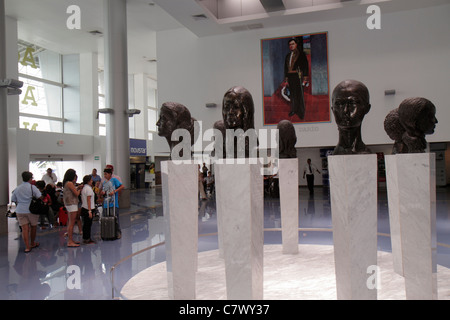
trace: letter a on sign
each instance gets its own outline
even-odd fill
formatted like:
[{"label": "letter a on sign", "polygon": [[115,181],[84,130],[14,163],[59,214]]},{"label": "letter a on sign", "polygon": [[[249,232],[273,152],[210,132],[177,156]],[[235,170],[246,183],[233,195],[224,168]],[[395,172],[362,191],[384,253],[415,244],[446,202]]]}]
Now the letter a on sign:
[{"label": "letter a on sign", "polygon": [[72,5],[67,8],[67,14],[72,14],[67,20],[66,24],[68,29],[70,30],[77,29],[81,29],[81,10],[79,6],[75,5]]},{"label": "letter a on sign", "polygon": [[372,30],[375,29],[381,29],[381,11],[379,6],[375,5],[370,5],[367,9],[366,13],[368,14],[372,14],[367,20],[366,24],[368,29]]},{"label": "letter a on sign", "polygon": [[27,66],[28,65],[35,69],[37,68],[33,54],[35,51],[32,47],[27,47],[26,52],[25,50],[24,56],[21,62],[20,62],[23,66]]},{"label": "letter a on sign", "polygon": [[32,106],[36,106],[38,105],[34,96],[34,94],[33,90],[37,89],[33,86],[28,86],[26,91],[24,99],[20,102],[23,104],[28,105],[28,101],[26,100],[30,100],[32,101],[31,104]]}]

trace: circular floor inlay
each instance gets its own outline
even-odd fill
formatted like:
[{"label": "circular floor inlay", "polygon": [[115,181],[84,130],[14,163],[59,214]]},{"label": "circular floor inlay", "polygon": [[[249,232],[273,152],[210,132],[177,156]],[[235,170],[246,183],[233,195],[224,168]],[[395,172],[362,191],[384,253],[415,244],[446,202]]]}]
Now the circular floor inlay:
[{"label": "circular floor inlay", "polygon": [[[299,245],[299,253],[294,255],[290,254],[282,254],[282,245],[265,245],[264,250],[264,299],[271,300],[319,300],[323,299],[330,300],[336,299],[336,291],[333,246],[323,245]],[[226,287],[224,261],[219,256],[218,250],[199,252],[198,257],[198,271],[196,277],[196,300],[219,300],[226,299]],[[127,282],[122,289],[121,293],[125,299],[136,300],[158,300],[169,299],[168,291],[166,265],[164,261],[146,269],[136,275]],[[393,271],[391,254],[386,252],[378,251],[378,266],[380,270],[381,287],[378,291],[378,299],[382,300],[389,299],[395,300],[400,299],[405,299],[404,278]],[[438,300],[450,300],[450,269],[438,265],[437,279],[438,283]]]}]

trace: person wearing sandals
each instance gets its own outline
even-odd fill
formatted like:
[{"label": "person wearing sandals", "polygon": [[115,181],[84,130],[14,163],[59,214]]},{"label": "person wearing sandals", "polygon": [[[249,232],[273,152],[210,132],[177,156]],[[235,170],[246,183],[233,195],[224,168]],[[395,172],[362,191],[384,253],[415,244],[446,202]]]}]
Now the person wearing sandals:
[{"label": "person wearing sandals", "polygon": [[32,185],[33,175],[30,171],[24,171],[22,174],[23,183],[16,188],[12,193],[11,201],[17,203],[16,211],[18,222],[22,229],[22,235],[25,245],[25,253],[29,252],[34,248],[38,247],[39,243],[35,241],[38,222],[39,222],[39,215],[33,214],[28,210],[33,196],[37,198],[41,198],[41,193],[36,186]]},{"label": "person wearing sandals", "polygon": [[83,220],[83,244],[91,244],[95,243],[91,238],[91,229],[93,216],[93,212],[95,208],[95,194],[92,187],[93,183],[92,175],[87,175],[83,177],[83,188],[81,192],[81,200],[82,204],[81,211],[81,216]]},{"label": "person wearing sandals", "polygon": [[77,221],[78,210],[79,196],[81,192],[81,186],[77,186],[75,185],[77,177],[75,169],[68,169],[64,175],[63,184],[63,195],[64,205],[68,213],[69,223],[68,222],[67,233],[68,237],[67,244],[68,247],[78,247],[80,243],[73,240],[73,230],[74,226]]}]

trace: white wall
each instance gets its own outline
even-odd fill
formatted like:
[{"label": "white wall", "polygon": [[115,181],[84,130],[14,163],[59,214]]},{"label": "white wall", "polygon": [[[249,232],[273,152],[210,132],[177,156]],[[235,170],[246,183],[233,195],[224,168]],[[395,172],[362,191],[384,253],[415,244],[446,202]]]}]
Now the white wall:
[{"label": "white wall", "polygon": [[[221,103],[223,95],[230,86],[242,85],[252,93],[255,105],[255,125],[257,129],[262,128],[262,89],[260,40],[268,38],[328,31],[328,43],[330,93],[341,80],[348,79],[360,80],[368,86],[371,96],[372,109],[363,122],[363,141],[367,144],[378,144],[393,143],[383,130],[384,118],[389,111],[397,107],[404,98],[420,95],[431,100],[437,107],[438,123],[435,134],[426,137],[429,142],[450,141],[450,128],[445,126],[444,119],[450,119],[450,109],[448,105],[448,94],[450,79],[450,4],[425,9],[381,14],[381,30],[369,30],[366,26],[367,14],[362,10],[360,18],[324,22],[272,29],[262,29],[212,37],[198,38],[185,28],[157,33],[158,85],[158,97],[159,105],[167,101],[176,101],[187,106],[195,118],[203,121],[203,130],[211,127],[215,121],[221,119]],[[296,147],[333,146],[337,144],[337,127],[331,114],[331,123],[295,124],[298,140]],[[385,89],[396,89],[397,95],[384,97]],[[217,108],[206,108],[205,103],[217,103]]]},{"label": "white wall", "polygon": [[[70,161],[74,160],[83,161],[83,173],[90,173],[95,166],[100,171],[105,166],[106,162],[105,137],[101,137],[69,134],[32,131],[25,129],[10,128],[8,132],[8,141],[10,152],[9,160],[10,172],[10,180],[9,187],[11,191],[22,182],[21,175],[22,171],[29,170],[29,163],[32,158],[56,158]],[[94,159],[98,156],[98,160]]]}]

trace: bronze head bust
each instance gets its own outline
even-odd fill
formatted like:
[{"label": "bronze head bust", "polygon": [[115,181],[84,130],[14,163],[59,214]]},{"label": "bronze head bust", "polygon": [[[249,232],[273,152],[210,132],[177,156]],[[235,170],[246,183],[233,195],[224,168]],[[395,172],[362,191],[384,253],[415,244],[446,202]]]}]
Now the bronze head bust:
[{"label": "bronze head bust", "polygon": [[190,132],[191,142],[191,146],[194,142],[194,135],[195,119],[191,117],[191,114],[187,107],[179,103],[173,102],[166,102],[161,106],[160,111],[160,117],[156,124],[158,131],[158,135],[166,138],[169,145],[170,151],[172,152],[173,147],[179,143],[179,141],[172,141],[172,134],[175,130],[180,129],[185,129]]},{"label": "bronze head bust", "polygon": [[333,152],[334,155],[351,154],[366,154],[371,153],[362,140],[361,133],[361,125],[365,115],[370,111],[371,106],[369,92],[367,88],[362,82],[354,80],[344,80],[336,86],[332,94],[332,104],[331,108],[333,112],[338,128],[339,134],[339,141]]},{"label": "bronze head bust", "polygon": [[427,145],[425,135],[434,133],[435,126],[438,122],[435,116],[436,112],[436,108],[432,102],[427,99],[418,97],[404,99],[398,108],[391,111],[386,117],[384,123],[384,128],[389,137],[394,141],[393,154],[402,153],[421,153],[425,152]]},{"label": "bronze head bust", "polygon": [[[254,129],[254,105],[252,96],[248,90],[241,86],[234,86],[228,90],[224,95],[222,103],[222,120],[217,121],[214,124],[214,129],[220,130],[223,135],[224,151],[223,156],[227,158],[227,145],[232,142],[226,139],[228,129],[229,130],[234,130],[235,134],[234,139],[239,140],[236,136],[245,135],[249,129]],[[244,137],[245,141],[245,157],[249,157],[249,141],[248,137]],[[237,145],[233,141],[234,147],[234,158],[238,157]],[[241,129],[242,133],[239,133],[238,129]]]},{"label": "bronze head bust", "polygon": [[297,152],[295,147],[297,140],[295,129],[292,123],[288,120],[282,120],[278,123],[277,128],[279,131],[279,158],[297,158]]},{"label": "bronze head bust", "polygon": [[222,105],[222,115],[224,123],[225,129],[242,129],[246,131],[251,128],[254,128],[254,105],[252,97],[248,90],[241,86],[236,86],[229,89],[224,95]]}]

